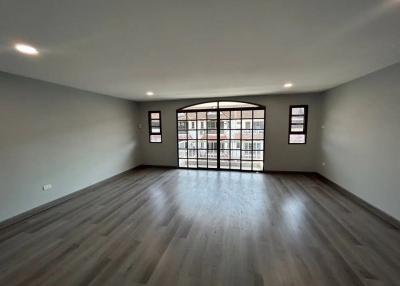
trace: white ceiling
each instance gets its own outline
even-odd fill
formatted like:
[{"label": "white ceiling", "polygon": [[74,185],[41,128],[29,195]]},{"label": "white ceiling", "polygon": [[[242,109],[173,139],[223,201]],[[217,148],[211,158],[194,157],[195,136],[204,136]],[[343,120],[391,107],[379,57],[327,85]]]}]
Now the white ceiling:
[{"label": "white ceiling", "polygon": [[[283,92],[282,84],[290,80],[296,85],[289,92],[319,91],[327,89],[400,61],[400,0],[232,0],[64,0],[0,0],[0,70],[33,78],[52,82],[109,95],[137,100],[145,100],[275,93]],[[40,57],[28,57],[14,52],[13,45],[17,42],[26,42],[40,49]],[[146,90],[152,90],[157,94],[150,98],[145,95]]]}]

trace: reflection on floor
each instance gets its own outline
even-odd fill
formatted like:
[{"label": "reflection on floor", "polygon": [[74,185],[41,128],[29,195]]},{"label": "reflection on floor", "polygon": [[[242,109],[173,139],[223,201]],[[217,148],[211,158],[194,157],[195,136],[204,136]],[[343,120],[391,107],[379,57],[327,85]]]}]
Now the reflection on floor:
[{"label": "reflection on floor", "polygon": [[102,184],[75,198],[7,228],[0,230],[0,285],[230,285],[396,285],[400,280],[400,232],[358,206],[311,175],[260,174],[220,171],[174,170],[148,168],[134,171]]}]

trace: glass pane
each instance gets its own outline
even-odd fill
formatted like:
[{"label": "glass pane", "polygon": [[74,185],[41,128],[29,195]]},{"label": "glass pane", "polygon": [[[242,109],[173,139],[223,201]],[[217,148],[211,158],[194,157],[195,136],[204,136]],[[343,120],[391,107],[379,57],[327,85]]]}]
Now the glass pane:
[{"label": "glass pane", "polygon": [[207,112],[207,118],[210,119],[217,119],[217,112],[211,111],[213,112]]},{"label": "glass pane", "polygon": [[187,130],[187,122],[185,121],[179,121],[178,124],[178,130]]},{"label": "glass pane", "polygon": [[242,151],[242,160],[252,160],[252,151]]},{"label": "glass pane", "polygon": [[220,111],[220,119],[229,119],[230,117],[230,111]]},{"label": "glass pane", "polygon": [[221,141],[220,142],[220,148],[221,150],[225,149],[229,149],[229,140],[223,140]]},{"label": "glass pane", "polygon": [[253,124],[253,129],[264,129],[264,119],[254,119]]},{"label": "glass pane", "polygon": [[252,150],[252,141],[242,141],[242,150]]},{"label": "glass pane", "polygon": [[305,142],[305,135],[303,134],[290,134],[289,139],[289,143],[294,144],[304,144]]},{"label": "glass pane", "polygon": [[253,151],[253,160],[263,160],[263,151]]},{"label": "glass pane", "polygon": [[197,122],[197,128],[203,130],[207,129],[207,124],[206,120],[200,120],[198,121]]},{"label": "glass pane", "polygon": [[180,149],[179,152],[179,158],[187,158],[187,150],[185,149]]},{"label": "glass pane", "polygon": [[263,120],[264,116],[264,110],[254,110],[253,115],[254,113],[254,118],[262,118]]},{"label": "glass pane", "polygon": [[206,137],[210,140],[217,140],[217,130],[208,130],[207,133],[208,131],[208,137]]},{"label": "glass pane", "polygon": [[229,129],[230,127],[230,120],[221,120],[220,123],[220,129]]},{"label": "glass pane", "polygon": [[186,140],[187,138],[187,131],[178,131],[178,139],[181,140]]},{"label": "glass pane", "polygon": [[264,141],[262,140],[254,140],[253,143],[253,150],[260,150],[262,151],[264,146],[263,145]]},{"label": "glass pane", "polygon": [[197,158],[197,150],[195,150],[189,149],[188,152],[188,158]]},{"label": "glass pane", "polygon": [[179,167],[184,167],[185,169],[188,165],[188,160],[186,159],[179,159]]},{"label": "glass pane", "polygon": [[188,129],[191,130],[196,129],[196,123],[198,122],[194,121],[188,121]]},{"label": "glass pane", "polygon": [[228,150],[220,150],[220,158],[221,160],[225,160],[230,159],[230,151]]},{"label": "glass pane", "polygon": [[304,115],[304,107],[295,107],[297,108],[292,108],[292,115]]},{"label": "glass pane", "polygon": [[217,150],[208,150],[208,158],[211,159],[217,159]]},{"label": "glass pane", "polygon": [[241,141],[239,140],[232,140],[231,143],[231,149],[241,149]]},{"label": "glass pane", "polygon": [[220,130],[220,140],[230,139],[230,130]]},{"label": "glass pane", "polygon": [[188,137],[189,141],[191,139],[197,139],[197,131],[195,130],[192,130],[188,131]]},{"label": "glass pane", "polygon": [[161,132],[160,127],[152,127],[151,129],[151,133],[160,133]]},{"label": "glass pane", "polygon": [[198,135],[198,139],[205,139],[203,140],[207,139],[207,134],[205,130],[198,130],[197,133]]},{"label": "glass pane", "polygon": [[240,140],[241,138],[241,131],[239,130],[231,130],[231,139],[236,140]]},{"label": "glass pane", "polygon": [[178,113],[178,120],[186,120],[186,113]]},{"label": "glass pane", "polygon": [[190,159],[188,160],[189,164],[188,163],[189,168],[197,168],[197,159]]},{"label": "glass pane", "polygon": [[242,118],[252,118],[252,110],[243,110],[242,113]]},{"label": "glass pane", "polygon": [[215,120],[208,120],[207,123],[207,128],[210,129],[216,129],[217,127],[217,121]]},{"label": "glass pane", "polygon": [[291,123],[296,124],[300,124],[304,123],[304,116],[292,116],[291,119]]},{"label": "glass pane", "polygon": [[206,160],[207,156],[207,150],[198,150],[198,158],[205,158]]},{"label": "glass pane", "polygon": [[185,140],[183,141],[178,141],[178,148],[181,149],[187,149],[187,141]]},{"label": "glass pane", "polygon": [[198,160],[198,167],[201,168],[207,168],[207,160]]},{"label": "glass pane", "polygon": [[241,153],[240,155],[241,151],[239,150],[232,150],[230,151],[231,153],[230,155],[232,156],[229,158],[234,159],[240,159]]},{"label": "glass pane", "polygon": [[156,112],[152,112],[151,115],[151,119],[159,119],[160,117],[160,113]]},{"label": "glass pane", "polygon": [[252,129],[252,119],[243,119],[242,122],[242,129]]},{"label": "glass pane", "polygon": [[231,160],[230,163],[230,169],[239,169],[241,168],[241,164],[240,160]]},{"label": "glass pane", "polygon": [[194,112],[190,112],[192,113],[187,113],[187,119],[190,120],[196,120],[196,113]]},{"label": "glass pane", "polygon": [[184,108],[182,109],[184,110],[188,110],[205,109],[210,109],[217,108],[217,102],[208,102],[206,103],[202,103],[194,105]]},{"label": "glass pane", "polygon": [[207,140],[198,140],[198,149],[207,149]]},{"label": "glass pane", "polygon": [[198,112],[197,115],[197,120],[203,120],[207,119],[207,113],[205,112]]},{"label": "glass pane", "polygon": [[161,135],[151,135],[150,138],[150,142],[153,143],[160,143],[161,141]]},{"label": "glass pane", "polygon": [[151,120],[151,126],[154,127],[160,127],[160,120]]},{"label": "glass pane", "polygon": [[188,149],[197,149],[197,141],[195,140],[188,140]]},{"label": "glass pane", "polygon": [[242,130],[242,137],[241,135],[242,140],[251,140],[252,138],[252,130]]},{"label": "glass pane", "polygon": [[215,160],[208,160],[208,168],[217,168],[217,161]]},{"label": "glass pane", "polygon": [[241,117],[241,112],[240,110],[238,111],[231,111],[231,118],[234,119],[240,119]]},{"label": "glass pane", "polygon": [[223,169],[229,169],[229,161],[223,160],[221,160],[220,163],[220,168]]},{"label": "glass pane", "polygon": [[217,150],[217,141],[212,141],[214,140],[210,141],[209,139],[208,144],[208,149],[211,150]]},{"label": "glass pane", "polygon": [[241,169],[244,170],[251,170],[252,168],[252,162],[250,161],[242,161],[242,165]]},{"label": "glass pane", "polygon": [[219,108],[243,108],[254,107],[258,107],[258,105],[243,102],[227,101],[220,101],[219,104]]},{"label": "glass pane", "polygon": [[253,164],[253,171],[263,171],[263,162],[261,161],[254,161]]},{"label": "glass pane", "polygon": [[304,125],[300,124],[302,125],[293,125],[292,123],[291,128],[291,132],[303,132],[304,130]]},{"label": "glass pane", "polygon": [[264,140],[264,130],[253,130],[253,140]]},{"label": "glass pane", "polygon": [[241,129],[241,120],[231,120],[231,129]]}]

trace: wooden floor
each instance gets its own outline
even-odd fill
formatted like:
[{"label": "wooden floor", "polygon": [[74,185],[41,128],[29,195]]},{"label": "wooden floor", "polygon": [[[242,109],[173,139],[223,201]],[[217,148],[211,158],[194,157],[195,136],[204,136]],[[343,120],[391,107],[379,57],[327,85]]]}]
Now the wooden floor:
[{"label": "wooden floor", "polygon": [[382,221],[328,186],[314,176],[185,170],[152,169],[148,168],[129,173],[95,187],[73,199],[16,224],[0,230],[0,285],[163,285],[208,285],[256,285],[400,285],[400,231]]}]

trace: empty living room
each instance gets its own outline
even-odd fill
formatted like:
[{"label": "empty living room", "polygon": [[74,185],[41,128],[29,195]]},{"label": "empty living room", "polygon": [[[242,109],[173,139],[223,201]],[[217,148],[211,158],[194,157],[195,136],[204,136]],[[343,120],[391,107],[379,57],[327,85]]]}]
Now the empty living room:
[{"label": "empty living room", "polygon": [[290,286],[400,286],[400,0],[395,0],[216,0],[188,1],[80,0],[0,0],[0,286]]}]

